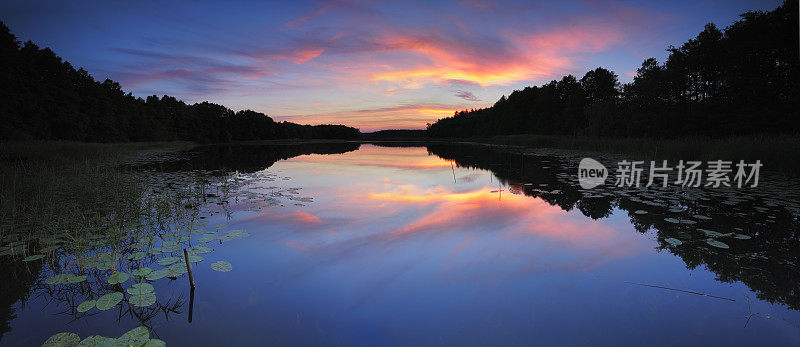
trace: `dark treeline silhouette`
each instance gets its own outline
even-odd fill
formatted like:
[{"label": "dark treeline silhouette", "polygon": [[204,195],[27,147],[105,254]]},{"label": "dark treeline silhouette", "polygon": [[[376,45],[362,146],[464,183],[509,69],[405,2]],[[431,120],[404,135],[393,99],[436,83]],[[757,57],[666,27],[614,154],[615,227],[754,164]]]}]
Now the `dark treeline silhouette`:
[{"label": "dark treeline silhouette", "polygon": [[788,0],[771,12],[746,12],[740,19],[722,31],[713,24],[707,24],[701,33],[678,48],[670,46],[667,61],[660,65],[653,57],[644,61],[632,83],[620,85],[614,72],[601,68],[587,72],[580,80],[571,75],[541,86],[527,87],[502,97],[490,108],[459,111],[428,126],[428,136],[433,137],[465,137],[519,134],[540,134],[633,137],[720,136],[771,133],[797,133],[800,129],[798,85],[800,78],[798,71],[798,1]]},{"label": "dark treeline silhouette", "polygon": [[207,102],[189,105],[171,96],[139,98],[123,91],[120,84],[109,79],[99,83],[83,68],[76,69],[48,48],[43,49],[29,41],[22,45],[5,25],[0,21],[0,109],[0,139],[36,139],[105,142],[186,140],[200,142],[215,142],[248,140],[324,138],[328,139],[359,138],[359,129],[338,125],[303,125],[287,122],[277,122],[262,113],[248,110],[235,112],[223,106]]},{"label": "dark treeline silhouette", "polygon": [[422,139],[426,137],[426,130],[421,130],[398,129],[396,130],[383,130],[377,131],[370,133],[362,133],[362,139],[372,139],[376,140],[387,139]]}]

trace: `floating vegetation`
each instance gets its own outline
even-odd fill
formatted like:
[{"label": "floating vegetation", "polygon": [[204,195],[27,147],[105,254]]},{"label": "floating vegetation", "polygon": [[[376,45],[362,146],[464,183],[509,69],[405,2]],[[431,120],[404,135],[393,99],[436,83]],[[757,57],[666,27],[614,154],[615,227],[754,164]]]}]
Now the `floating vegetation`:
[{"label": "floating vegetation", "polygon": [[154,290],[154,286],[148,283],[144,282],[142,283],[137,283],[133,285],[126,290],[129,294],[134,295],[140,295],[148,293],[152,293]]},{"label": "floating vegetation", "polygon": [[147,293],[132,295],[127,299],[133,306],[140,307],[147,307],[155,304],[157,300],[155,294],[152,292],[147,292]]},{"label": "floating vegetation", "polygon": [[77,312],[82,313],[86,312],[90,310],[96,306],[96,300],[87,300],[79,304],[77,308]]},{"label": "floating vegetation", "polygon": [[99,310],[104,311],[109,309],[115,306],[121,302],[124,297],[123,293],[117,292],[112,292],[104,295],[99,298],[96,302],[96,306]]},{"label": "floating vegetation", "polygon": [[706,243],[714,247],[726,249],[731,248],[726,244],[724,243],[716,240],[712,238],[710,238],[706,240]]},{"label": "floating vegetation", "polygon": [[636,214],[642,215],[643,214],[647,214],[648,212],[644,210],[636,210],[635,213]]},{"label": "floating vegetation", "polygon": [[674,218],[668,217],[663,219],[665,220],[663,221],[666,221],[670,223],[676,223],[674,224],[680,223],[680,220]]},{"label": "floating vegetation", "polygon": [[223,272],[228,272],[232,270],[232,266],[229,262],[225,261],[218,261],[211,264],[211,268],[216,271]]},{"label": "floating vegetation", "polygon": [[678,246],[683,244],[683,242],[677,239],[673,238],[668,238],[664,240],[664,241],[669,243],[675,246]]},{"label": "floating vegetation", "polygon": [[54,335],[49,338],[43,343],[42,347],[55,347],[76,346],[80,341],[80,337],[76,334],[67,332],[63,332]]},{"label": "floating vegetation", "polygon": [[115,273],[108,277],[107,282],[110,284],[119,284],[127,281],[130,277],[130,275],[124,272],[115,272]]},{"label": "floating vegetation", "polygon": [[165,257],[157,260],[157,262],[159,265],[166,266],[176,263],[176,262],[180,261],[180,258],[176,257]]},{"label": "floating vegetation", "polygon": [[81,340],[78,334],[66,332],[56,334],[50,337],[42,346],[53,347],[82,346],[125,346],[148,347],[157,347],[166,346],[166,342],[156,339],[150,339],[150,333],[148,329],[140,326],[129,331],[118,338],[112,338],[96,335],[90,336],[85,339]]}]

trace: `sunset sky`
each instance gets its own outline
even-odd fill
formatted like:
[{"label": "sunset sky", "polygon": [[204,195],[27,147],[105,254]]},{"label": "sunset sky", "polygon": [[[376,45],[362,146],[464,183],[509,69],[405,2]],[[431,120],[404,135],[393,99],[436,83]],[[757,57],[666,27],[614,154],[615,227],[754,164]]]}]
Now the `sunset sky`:
[{"label": "sunset sky", "polygon": [[207,100],[236,110],[250,109],[266,113],[275,119],[311,124],[344,124],[358,127],[363,131],[398,128],[424,128],[425,124],[459,109],[485,107],[515,89],[541,84],[570,73],[580,78],[587,70],[600,66],[614,70],[623,82],[629,82],[644,58],[655,57],[663,62],[667,45],[678,45],[697,34],[708,21],[727,27],[745,10],[772,10],[780,1],[661,1],[650,3],[619,1],[492,2],[481,0],[459,1],[293,1],[258,4],[253,2],[67,1],[3,1],[0,5],[0,18],[21,41],[31,40],[42,46],[48,46],[73,65],[85,67],[98,81],[108,77],[121,83],[124,89],[140,96],[169,94],[190,103]]}]

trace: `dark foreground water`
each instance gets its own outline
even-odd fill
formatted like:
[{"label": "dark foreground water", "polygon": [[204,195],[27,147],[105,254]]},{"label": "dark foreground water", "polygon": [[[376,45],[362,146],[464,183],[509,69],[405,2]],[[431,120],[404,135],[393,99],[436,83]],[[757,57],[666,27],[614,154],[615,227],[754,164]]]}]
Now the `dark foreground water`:
[{"label": "dark foreground water", "polygon": [[[464,145],[394,146],[342,143],[263,146],[204,147],[161,162],[137,165],[143,176],[162,181],[163,188],[200,178],[216,184],[208,196],[214,198],[189,220],[186,234],[141,235],[121,249],[121,258],[95,253],[86,260],[82,255],[66,254],[60,259],[25,262],[5,256],[0,313],[0,346],[38,345],[58,332],[116,337],[138,326],[146,326],[151,336],[174,346],[209,345],[428,345],[432,344],[569,345],[800,345],[799,209],[796,182],[763,172],[759,189],[626,190],[603,187],[582,191],[576,182],[577,159],[562,154],[528,155],[488,147]],[[184,246],[203,259],[192,265],[197,288],[191,296],[187,276],[160,259],[181,255]],[[124,298],[110,309],[78,312],[77,305],[110,292],[123,292]],[[152,271],[163,270],[169,276],[133,277],[120,284],[108,284],[109,267],[128,274],[145,267]],[[152,283],[156,301],[152,304],[125,291],[135,282]],[[58,273],[85,274],[89,277],[78,283],[45,282]],[[211,270],[216,261],[230,262],[230,272]]]}]

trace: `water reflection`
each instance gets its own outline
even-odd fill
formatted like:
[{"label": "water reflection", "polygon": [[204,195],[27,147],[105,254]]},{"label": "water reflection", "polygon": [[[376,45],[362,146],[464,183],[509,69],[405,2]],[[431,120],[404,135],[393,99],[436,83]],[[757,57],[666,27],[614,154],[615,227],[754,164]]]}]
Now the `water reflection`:
[{"label": "water reflection", "polygon": [[[797,189],[787,182],[764,182],[759,190],[702,190],[675,192],[639,191],[581,190],[571,172],[576,166],[563,158],[530,156],[483,146],[430,145],[427,150],[440,157],[454,160],[461,166],[491,170],[514,193],[541,199],[566,211],[577,209],[592,219],[607,218],[615,208],[627,212],[631,223],[640,234],[654,229],[658,234],[659,247],[681,257],[689,270],[704,266],[718,275],[718,280],[722,282],[742,281],[755,292],[760,299],[785,305],[794,310],[800,309],[800,273],[797,266],[800,253]],[[731,248],[719,248],[708,245],[708,233],[698,232],[698,228],[726,234],[731,232],[748,236],[745,240],[734,237],[720,238]],[[677,238],[684,241],[679,247],[664,241],[668,238]],[[664,218],[683,218],[691,223],[670,223]],[[700,219],[695,216],[707,217],[711,219]]]},{"label": "water reflection", "polygon": [[[261,343],[266,333],[274,344],[417,344],[440,340],[448,343],[603,344],[650,341],[677,342],[682,333],[696,337],[696,343],[785,343],[797,340],[796,315],[784,313],[799,309],[797,200],[791,181],[765,179],[761,191],[579,189],[574,177],[575,159],[567,155],[530,155],[493,147],[439,144],[408,144],[308,143],[299,145],[269,145],[205,146],[183,153],[131,163],[160,190],[187,186],[203,190],[197,201],[187,202],[175,223],[163,227],[176,231],[140,230],[119,245],[120,261],[131,269],[146,267],[156,270],[185,245],[214,247],[196,267],[197,297],[190,295],[185,277],[155,281],[158,304],[140,309],[125,301],[114,310],[79,314],[75,308],[83,299],[121,288],[102,282],[109,274],[100,269],[88,269],[89,280],[70,287],[54,287],[42,282],[70,267],[81,274],[74,252],[40,263],[22,263],[18,258],[0,257],[4,270],[0,287],[6,327],[0,329],[3,344],[16,345],[41,341],[77,321],[84,333],[113,335],[142,324],[171,345]],[[734,303],[707,297],[679,296],[656,289],[626,285],[626,281],[669,285],[736,299]],[[752,291],[762,302],[775,303],[782,318],[764,323],[768,306],[754,299],[752,311],[765,313],[741,331],[746,317],[744,297]],[[229,260],[234,271],[219,274],[209,269],[209,262]],[[225,232],[247,229],[248,241],[227,243]],[[144,259],[128,260],[138,252],[149,252]],[[730,248],[715,247],[708,240],[720,241]]]}]

